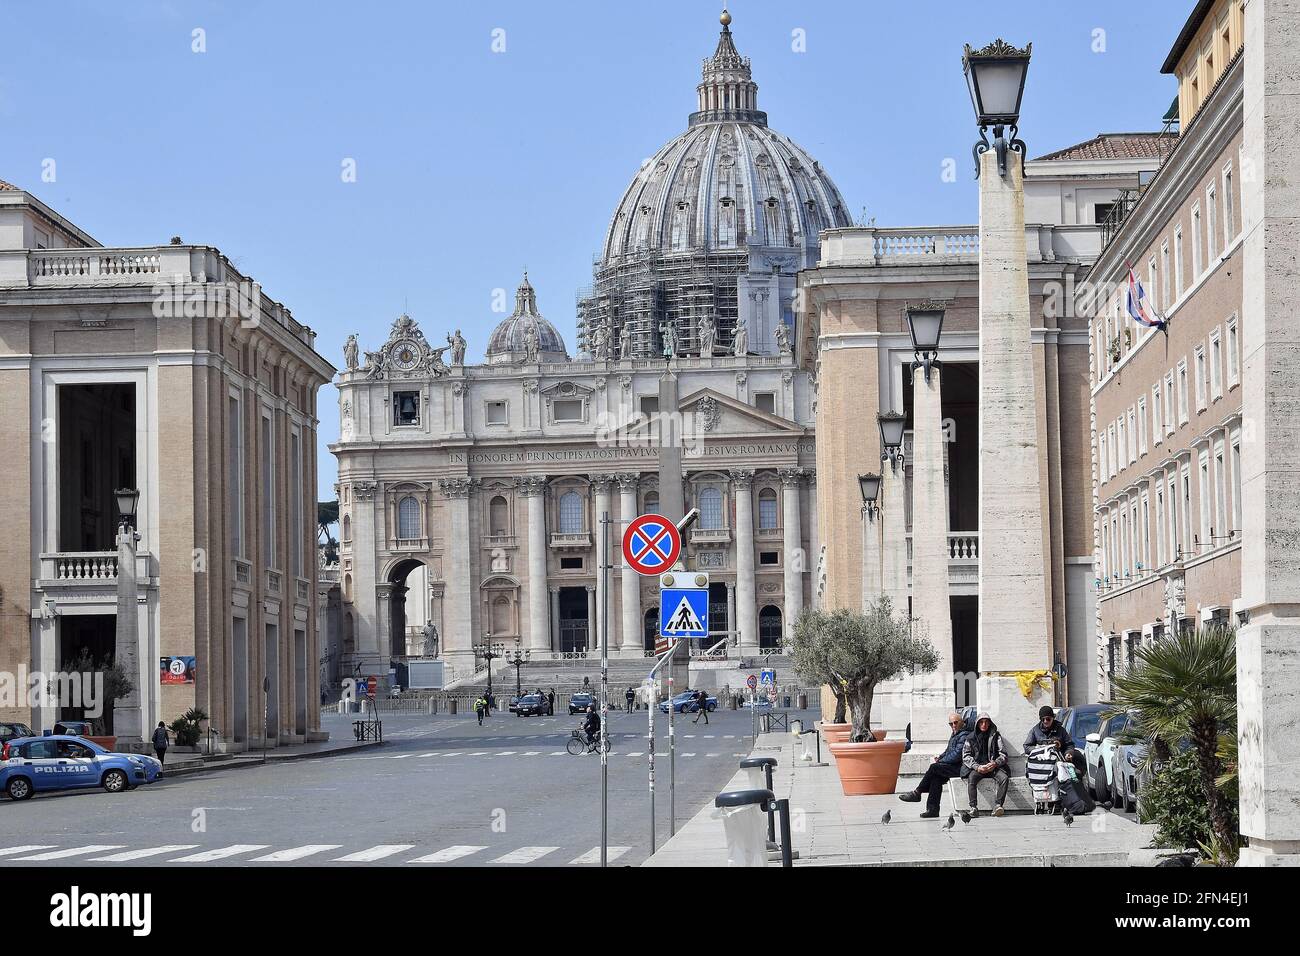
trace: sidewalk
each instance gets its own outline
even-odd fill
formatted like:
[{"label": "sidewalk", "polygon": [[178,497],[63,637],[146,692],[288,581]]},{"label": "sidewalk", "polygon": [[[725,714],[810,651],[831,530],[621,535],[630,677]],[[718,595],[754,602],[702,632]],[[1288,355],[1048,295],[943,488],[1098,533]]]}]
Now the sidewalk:
[{"label": "sidewalk", "polygon": [[[329,727],[333,740],[267,748],[264,762],[269,765],[290,761],[324,757],[381,746],[380,742],[372,741],[358,742],[351,737],[351,725],[349,720],[347,726]],[[164,778],[173,778],[213,771],[263,765],[263,752],[257,748],[237,753],[211,755],[169,752],[164,769]]]},{"label": "sidewalk", "polygon": [[[952,805],[946,793],[939,819],[919,820],[924,804],[903,803],[894,795],[844,797],[832,756],[823,748],[824,767],[815,767],[794,761],[801,748],[786,734],[761,735],[752,755],[776,757],[773,786],[777,797],[790,799],[795,866],[1106,866],[1151,865],[1151,855],[1141,851],[1150,844],[1155,828],[1100,809],[1066,827],[1061,817],[1012,812],[999,819],[984,815],[965,825],[957,818],[953,831],[941,830]],[[726,844],[722,825],[711,805],[701,810],[643,866],[726,866]],[[738,770],[726,789],[744,789],[749,786],[747,773]],[[880,818],[891,810],[891,822],[883,825]]]}]

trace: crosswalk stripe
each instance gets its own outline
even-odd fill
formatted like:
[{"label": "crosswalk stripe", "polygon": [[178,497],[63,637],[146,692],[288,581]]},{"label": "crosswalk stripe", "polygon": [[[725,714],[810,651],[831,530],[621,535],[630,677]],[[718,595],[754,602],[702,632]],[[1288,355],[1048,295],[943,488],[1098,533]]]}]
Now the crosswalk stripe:
[{"label": "crosswalk stripe", "polygon": [[509,756],[516,755],[517,752],[513,751],[505,751],[498,754],[500,756]]},{"label": "crosswalk stripe", "polygon": [[556,751],[550,753],[550,756],[558,756],[567,755],[567,751]]},{"label": "crosswalk stripe", "polygon": [[486,754],[488,752],[479,751],[481,752],[475,752],[467,754],[469,756],[481,756]]},{"label": "crosswalk stripe", "polygon": [[0,857],[8,856],[41,850],[52,849],[56,845],[26,845],[22,846],[12,847],[0,849]]},{"label": "crosswalk stripe", "polygon": [[260,850],[267,849],[270,845],[260,844],[236,844],[225,847],[173,859],[167,862],[178,863],[206,862]]},{"label": "crosswalk stripe", "polygon": [[626,756],[633,757],[639,757],[644,756],[644,752],[629,752]]},{"label": "crosswalk stripe", "polygon": [[53,851],[15,858],[20,861],[43,861],[60,859],[112,850],[121,849],[123,845],[89,845],[80,847]]},{"label": "crosswalk stripe", "polygon": [[457,845],[448,847],[431,854],[406,861],[408,863],[442,863],[449,862],[486,850],[486,846]]},{"label": "crosswalk stripe", "polygon": [[[570,865],[581,865],[596,864],[600,862],[600,848],[596,847],[584,853],[578,857],[570,861]],[[608,846],[606,853],[607,862],[611,862],[625,854],[631,848],[626,846]]]},{"label": "crosswalk stripe", "polygon": [[696,756],[696,753],[692,752],[685,752],[680,755],[686,757],[692,757]]},{"label": "crosswalk stripe", "polygon": [[360,851],[336,858],[331,862],[371,862],[382,859],[400,852],[413,848],[415,844],[399,844],[395,845],[379,845]]},{"label": "crosswalk stripe", "polygon": [[197,843],[187,845],[167,845],[127,851],[103,856],[90,858],[90,862],[125,862],[157,855],[197,848]]},{"label": "crosswalk stripe", "polygon": [[441,752],[433,751],[435,752],[428,752],[417,755],[421,758],[433,757],[441,755]]},{"label": "crosswalk stripe", "polygon": [[253,858],[251,862],[287,862],[300,859],[330,850],[337,849],[343,845],[329,844],[327,845],[305,845],[268,854]]},{"label": "crosswalk stripe", "polygon": [[720,755],[717,753],[706,753],[706,757],[716,757]]},{"label": "crosswalk stripe", "polygon": [[397,755],[391,755],[391,759],[405,759],[413,755],[411,754],[401,754]]},{"label": "crosswalk stripe", "polygon": [[520,754],[523,756],[535,756],[541,753],[537,751],[530,751]]},{"label": "crosswalk stripe", "polygon": [[494,863],[507,864],[525,864],[533,862],[559,849],[559,847],[549,846],[525,846],[512,851],[490,861]]}]

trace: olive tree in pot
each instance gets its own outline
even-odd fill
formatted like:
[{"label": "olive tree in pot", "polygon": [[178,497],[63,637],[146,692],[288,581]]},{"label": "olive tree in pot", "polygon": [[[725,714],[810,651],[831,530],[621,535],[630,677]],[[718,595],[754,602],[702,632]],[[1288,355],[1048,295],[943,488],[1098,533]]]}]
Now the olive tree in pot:
[{"label": "olive tree in pot", "polygon": [[888,793],[895,789],[905,741],[875,741],[870,724],[870,714],[876,687],[908,671],[915,674],[932,672],[938,665],[938,656],[928,639],[913,633],[914,623],[906,616],[896,615],[888,598],[882,597],[859,612],[842,608],[831,612],[813,611],[800,620],[795,632],[804,627],[818,636],[809,639],[819,650],[832,686],[842,686],[852,724],[849,742],[831,744],[845,794]]},{"label": "olive tree in pot", "polygon": [[829,688],[835,699],[834,719],[828,724],[823,720],[822,734],[828,741],[839,739],[832,734],[842,726],[846,737],[849,726],[846,722],[847,702],[842,681],[830,668],[825,637],[827,629],[824,625],[825,614],[811,609],[804,612],[797,620],[790,639],[786,643],[785,651],[791,659],[794,671],[799,678],[808,685],[823,685]]}]

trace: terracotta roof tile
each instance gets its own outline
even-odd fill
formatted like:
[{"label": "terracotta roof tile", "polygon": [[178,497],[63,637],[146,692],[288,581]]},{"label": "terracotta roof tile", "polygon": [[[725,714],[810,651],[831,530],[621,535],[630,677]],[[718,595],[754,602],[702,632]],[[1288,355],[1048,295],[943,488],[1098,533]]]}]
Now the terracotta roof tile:
[{"label": "terracotta roof tile", "polygon": [[1156,159],[1173,148],[1177,140],[1177,133],[1139,132],[1135,133],[1104,133],[1084,142],[1038,157],[1037,161],[1074,160],[1145,159]]},{"label": "terracotta roof tile", "polygon": [[3,180],[0,180],[0,190],[4,190],[19,191],[19,187],[18,187]]}]

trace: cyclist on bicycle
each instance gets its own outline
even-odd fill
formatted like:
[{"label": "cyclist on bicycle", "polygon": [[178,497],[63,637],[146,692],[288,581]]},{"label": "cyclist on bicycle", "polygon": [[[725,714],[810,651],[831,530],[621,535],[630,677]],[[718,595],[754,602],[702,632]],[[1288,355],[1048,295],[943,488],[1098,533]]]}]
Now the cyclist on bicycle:
[{"label": "cyclist on bicycle", "polygon": [[583,726],[583,730],[586,735],[588,744],[593,747],[598,745],[601,725],[601,720],[594,704],[588,706],[586,717]]}]

